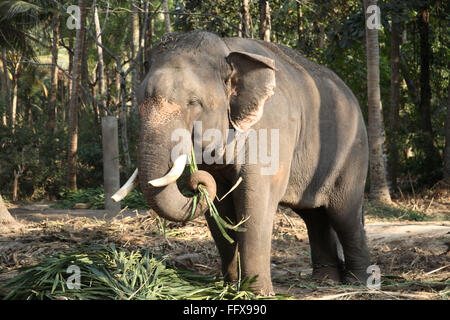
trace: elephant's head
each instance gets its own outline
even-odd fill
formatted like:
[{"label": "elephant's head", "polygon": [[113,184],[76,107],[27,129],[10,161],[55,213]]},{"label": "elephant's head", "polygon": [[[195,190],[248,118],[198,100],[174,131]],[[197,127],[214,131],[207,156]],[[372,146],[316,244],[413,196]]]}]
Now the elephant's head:
[{"label": "elephant's head", "polygon": [[[194,121],[201,121],[203,131],[214,128],[224,132],[231,127],[240,132],[245,132],[262,117],[265,101],[273,94],[275,86],[274,61],[266,57],[248,52],[232,52],[223,40],[211,33],[197,31],[184,34],[168,34],[152,49],[149,72],[138,90],[138,97],[140,120],[140,135],[138,160],[139,180],[141,188],[149,204],[160,216],[173,221],[185,221],[191,218],[192,199],[183,195],[174,181],[178,178],[185,165],[186,161],[175,161],[170,157],[175,143],[171,138],[174,131],[182,129],[193,135]],[[212,197],[216,194],[215,180],[205,171],[201,170],[191,176],[187,186],[195,190],[199,183],[204,185]],[[206,205],[197,210],[195,216],[206,211]],[[179,164],[181,168],[173,168],[174,163]],[[158,183],[148,184],[156,179]],[[191,150],[189,146],[184,150]]]}]

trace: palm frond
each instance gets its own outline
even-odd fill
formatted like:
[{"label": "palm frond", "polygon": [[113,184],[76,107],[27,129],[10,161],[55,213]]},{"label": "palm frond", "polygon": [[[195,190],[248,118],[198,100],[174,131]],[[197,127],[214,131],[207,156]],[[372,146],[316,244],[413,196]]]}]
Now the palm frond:
[{"label": "palm frond", "polygon": [[26,40],[28,40],[25,35],[25,31],[37,25],[41,20],[41,16],[43,13],[43,9],[38,5],[31,2],[12,0],[0,0],[0,48],[6,48],[10,50],[20,51],[23,54],[30,57],[34,57],[34,51],[32,45]]},{"label": "palm frond", "polygon": [[42,11],[42,8],[37,5],[30,2],[9,0],[0,1],[0,23],[6,20],[12,21],[17,24],[35,23],[39,21],[39,15]]}]

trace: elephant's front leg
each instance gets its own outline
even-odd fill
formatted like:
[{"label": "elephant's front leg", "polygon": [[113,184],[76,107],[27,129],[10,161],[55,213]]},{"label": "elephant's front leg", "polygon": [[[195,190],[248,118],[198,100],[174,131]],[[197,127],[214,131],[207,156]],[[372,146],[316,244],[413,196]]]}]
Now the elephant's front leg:
[{"label": "elephant's front leg", "polygon": [[238,222],[242,219],[248,219],[245,224],[246,232],[237,232],[239,258],[241,270],[241,278],[245,277],[249,278],[257,276],[256,281],[252,286],[252,290],[263,295],[271,295],[274,293],[271,280],[270,260],[271,256],[271,241],[274,215],[278,204],[271,199],[270,184],[260,180],[254,181],[244,179],[244,181],[234,193],[233,198]]}]

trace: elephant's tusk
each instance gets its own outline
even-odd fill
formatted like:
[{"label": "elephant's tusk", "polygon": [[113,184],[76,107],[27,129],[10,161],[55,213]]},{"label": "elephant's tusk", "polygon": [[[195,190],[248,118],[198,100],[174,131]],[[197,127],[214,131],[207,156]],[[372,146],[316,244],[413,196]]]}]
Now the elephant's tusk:
[{"label": "elephant's tusk", "polygon": [[174,162],[173,166],[169,172],[163,177],[149,181],[148,183],[153,186],[156,187],[161,187],[166,186],[176,181],[182,174],[185,168],[187,161],[187,155],[185,154],[180,156],[174,161]]},{"label": "elephant's tusk", "polygon": [[136,169],[132,175],[128,180],[111,198],[114,202],[118,202],[125,198],[131,191],[135,189],[138,184],[138,178],[137,180],[138,173],[138,169]]}]

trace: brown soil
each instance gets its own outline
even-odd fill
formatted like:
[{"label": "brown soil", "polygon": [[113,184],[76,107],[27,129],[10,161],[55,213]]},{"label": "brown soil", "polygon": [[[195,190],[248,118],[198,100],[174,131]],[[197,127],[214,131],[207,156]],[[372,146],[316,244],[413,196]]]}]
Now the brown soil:
[{"label": "brown soil", "polygon": [[[354,287],[325,283],[319,283],[310,279],[311,272],[309,247],[306,228],[302,220],[290,210],[279,210],[274,223],[272,258],[272,279],[277,292],[291,294],[297,299],[448,299],[450,295],[450,221],[413,222],[409,221],[383,221],[368,218],[366,228],[368,241],[373,263],[380,267],[382,278],[381,290],[370,290],[365,287]],[[105,219],[107,212],[103,210],[60,210],[50,209],[48,204],[10,206],[9,210],[23,225],[20,229],[0,235],[0,283],[15,274],[14,269],[35,263],[44,256],[86,244],[114,242],[118,246],[134,248],[149,249],[156,254],[162,253],[168,255],[168,259],[179,268],[187,268],[200,273],[209,274],[217,273],[219,269],[219,259],[214,243],[203,218],[183,224],[167,222],[165,233],[159,220],[152,212],[127,211],[112,219]],[[435,207],[436,216],[449,215],[449,199],[439,199],[428,205],[427,214],[432,214]]]}]

